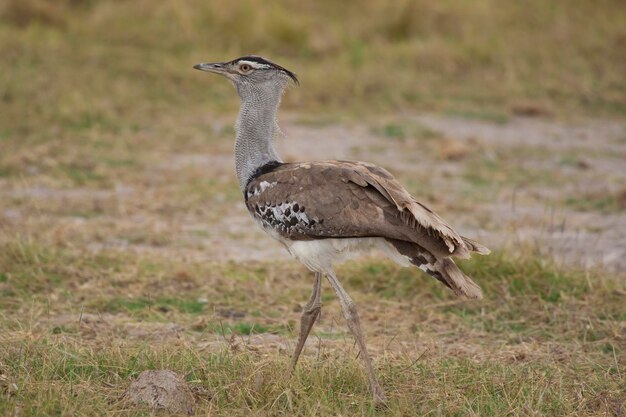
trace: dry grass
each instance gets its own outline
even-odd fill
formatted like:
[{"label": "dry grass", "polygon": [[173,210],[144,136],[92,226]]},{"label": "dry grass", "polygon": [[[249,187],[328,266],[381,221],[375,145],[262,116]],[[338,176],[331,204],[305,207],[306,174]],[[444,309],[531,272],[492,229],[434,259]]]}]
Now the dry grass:
[{"label": "dry grass", "polygon": [[[300,313],[293,307],[303,303],[309,290],[310,274],[292,264],[199,264],[105,251],[95,255],[78,250],[49,249],[24,241],[1,248],[0,322],[3,329],[0,368],[5,386],[0,407],[2,414],[39,415],[133,415],[137,412],[122,395],[132,377],[146,369],[170,368],[186,375],[198,399],[198,414],[225,415],[380,415],[372,407],[352,339],[344,332],[339,307],[327,288],[324,294],[324,314],[297,374],[290,380],[284,379]],[[567,271],[527,256],[516,259],[499,254],[462,265],[486,289],[486,299],[480,302],[455,301],[440,285],[416,272],[374,260],[341,268],[340,275],[360,305],[379,373],[390,396],[388,415],[505,415],[516,414],[567,415],[618,415],[625,411],[625,347],[624,284],[602,274]]]},{"label": "dry grass", "polygon": [[[352,338],[346,333],[337,303],[326,288],[323,315],[296,375],[284,378],[300,318],[298,311],[310,292],[310,275],[294,263],[249,259],[279,259],[279,249],[260,237],[243,210],[232,167],[232,115],[238,103],[229,84],[191,71],[197,61],[224,59],[252,52],[270,57],[299,73],[304,86],[285,95],[286,107],[299,110],[286,126],[304,137],[288,157],[362,157],[390,168],[408,188],[461,227],[474,228],[478,236],[510,236],[508,230],[594,230],[582,235],[586,252],[598,259],[619,247],[619,236],[605,237],[622,226],[624,134],[619,121],[583,127],[517,120],[516,114],[571,119],[586,114],[623,120],[626,98],[623,75],[625,10],[618,1],[573,2],[420,1],[341,3],[170,1],[8,0],[0,5],[0,303],[0,415],[144,415],[122,395],[130,380],[145,369],[166,368],[185,374],[198,400],[198,415],[381,415],[372,406]],[[583,271],[554,264],[538,244],[523,248],[513,239],[512,250],[462,264],[486,290],[486,300],[472,304],[454,299],[433,280],[377,259],[342,266],[338,274],[358,303],[379,374],[391,400],[387,415],[623,415],[625,411],[626,324],[623,277],[598,269]],[[548,223],[530,216],[552,204],[564,212],[562,222],[551,213]],[[435,117],[415,121],[414,109],[450,115],[441,126]],[[224,261],[234,252],[242,252],[247,262]],[[467,139],[467,127],[483,133]],[[588,241],[601,241],[595,253]]]},{"label": "dry grass", "polygon": [[24,136],[26,130],[52,129],[59,123],[80,129],[94,125],[111,131],[134,127],[163,114],[193,108],[231,109],[237,104],[228,85],[215,82],[203,89],[198,86],[209,81],[190,69],[198,61],[228,59],[246,53],[263,53],[299,73],[304,85],[286,98],[289,105],[301,109],[355,113],[412,108],[444,111],[474,117],[504,117],[508,114],[590,114],[621,117],[626,107],[626,91],[623,75],[626,13],[619,1],[584,2],[498,2],[493,0],[429,2],[369,0],[365,3],[307,2],[294,5],[287,1],[263,2],[252,0],[228,3],[205,1],[80,1],[8,0],[0,11],[0,61],[4,70],[0,86],[5,107],[2,112],[3,136]]}]

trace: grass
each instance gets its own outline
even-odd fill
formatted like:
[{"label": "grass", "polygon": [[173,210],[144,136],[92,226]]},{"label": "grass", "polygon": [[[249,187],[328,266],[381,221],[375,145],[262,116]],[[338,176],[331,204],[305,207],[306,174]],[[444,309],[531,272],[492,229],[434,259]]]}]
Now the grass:
[{"label": "grass", "polygon": [[[112,355],[100,350],[85,350],[70,342],[63,345],[65,349],[42,360],[42,351],[48,351],[50,346],[33,344],[23,351],[29,360],[14,353],[16,361],[26,368],[43,367],[39,377],[51,382],[46,389],[40,389],[35,381],[27,385],[32,390],[38,390],[33,407],[24,411],[28,414],[58,414],[89,415],[113,408],[123,415],[128,413],[128,405],[123,398],[121,390],[115,387],[146,369],[159,368],[166,364],[186,373],[193,388],[201,397],[198,410],[221,415],[243,416],[255,410],[262,415],[313,415],[332,413],[355,415],[433,415],[441,413],[456,415],[471,413],[479,415],[504,415],[513,412],[559,415],[569,414],[590,415],[620,412],[620,400],[606,371],[575,368],[564,372],[553,365],[521,364],[514,367],[445,358],[434,365],[416,365],[406,360],[383,360],[380,365],[389,377],[389,387],[396,392],[402,391],[406,397],[393,396],[390,410],[382,413],[371,408],[367,400],[367,388],[362,380],[358,365],[353,359],[343,360],[337,368],[334,360],[325,360],[315,366],[305,363],[289,382],[277,376],[286,370],[287,361],[273,356],[264,358],[249,354],[226,352],[197,355],[185,348],[177,352],[143,346],[127,348],[122,355]],[[567,391],[595,390],[589,399],[573,407]],[[590,372],[588,379],[581,387],[568,382],[579,372]],[[433,392],[445,389],[445,397],[434,396]],[[75,397],[70,405],[64,401],[68,394]],[[94,381],[100,382],[102,387],[94,386]]]},{"label": "grass", "polygon": [[448,115],[454,117],[487,121],[499,124],[505,124],[510,121],[510,114],[505,112],[489,111],[458,111],[452,110],[445,113]]},{"label": "grass", "polygon": [[[151,1],[7,0],[0,7],[0,301],[0,415],[150,415],[130,403],[124,394],[131,380],[145,369],[172,369],[185,376],[197,399],[197,415],[390,415],[620,415],[624,413],[626,351],[623,277],[604,270],[579,270],[561,266],[525,247],[461,264],[486,291],[481,302],[458,301],[433,279],[375,258],[341,267],[338,275],[357,302],[378,373],[391,401],[387,411],[373,409],[357,352],[334,295],[325,287],[323,313],[294,377],[286,378],[302,307],[310,293],[310,274],[294,262],[227,261],[235,251],[249,258],[276,259],[271,244],[252,231],[232,169],[232,119],[238,103],[231,86],[190,69],[196,62],[229,59],[251,52],[264,55],[299,73],[303,86],[285,94],[285,108],[294,111],[286,128],[337,138],[355,156],[383,161],[413,193],[462,225],[501,232],[508,226],[490,204],[511,200],[511,207],[551,203],[572,215],[615,217],[623,210],[623,192],[575,199],[562,193],[584,178],[589,189],[621,190],[622,136],[602,124],[592,132],[598,148],[591,153],[574,130],[570,148],[552,152],[549,148],[487,143],[479,135],[465,140],[463,132],[449,136],[415,121],[417,110],[451,116],[458,123],[506,127],[519,115],[572,119],[588,116],[624,120],[626,105],[626,85],[623,78],[625,10],[617,0],[590,2],[400,1],[367,0],[361,3],[261,1]],[[522,217],[518,226],[542,227]],[[596,225],[598,235],[616,221]],[[330,152],[346,150],[324,141]]]},{"label": "grass", "polygon": [[176,298],[160,298],[153,300],[141,297],[137,299],[116,298],[109,301],[103,309],[104,311],[117,312],[123,311],[132,313],[138,311],[155,309],[155,310],[166,313],[173,309],[182,313],[193,314],[200,314],[203,310],[206,303],[201,300],[188,300]]},{"label": "grass", "polygon": [[350,113],[412,109],[438,111],[501,122],[519,106],[533,107],[548,113],[624,117],[626,91],[622,73],[625,12],[618,1],[605,0],[597,4],[535,1],[524,4],[486,0],[469,3],[453,0],[434,5],[429,2],[400,1],[392,4],[377,0],[339,6],[332,2],[307,2],[303,6],[308,13],[295,13],[295,6],[285,1],[276,1],[266,8],[251,0],[225,5],[215,2],[165,1],[154,7],[145,0],[122,2],[54,2],[10,0],[0,12],[0,57],[4,70],[0,88],[5,108],[2,114],[3,138],[47,136],[60,124],[69,126],[76,137],[94,130],[112,133],[146,129],[153,120],[173,112],[190,109],[232,110],[237,104],[228,83],[212,82],[190,69],[197,61],[226,59],[252,52],[267,55],[299,73],[304,85],[286,96],[288,107],[314,111],[334,109]]},{"label": "grass", "polygon": [[382,137],[401,141],[405,143],[411,140],[415,140],[427,143],[429,141],[442,138],[440,133],[427,128],[418,123],[412,122],[408,120],[399,119],[392,122],[384,123],[378,126],[372,127],[372,133]]},{"label": "grass", "polygon": [[619,194],[612,194],[608,192],[602,193],[591,193],[582,197],[570,197],[565,200],[565,204],[572,209],[582,211],[596,211],[604,213],[612,213],[621,212],[625,207],[624,203],[626,192],[623,191]]},{"label": "grass", "polygon": [[481,199],[485,201],[492,201],[502,190],[539,188],[540,187],[552,188],[565,182],[563,173],[554,170],[549,166],[531,169],[524,165],[524,156],[528,155],[528,160],[542,160],[537,155],[533,155],[535,150],[524,149],[522,146],[504,151],[498,151],[490,150],[489,156],[475,152],[467,158],[462,176],[466,184],[463,192],[473,199]]},{"label": "grass", "polygon": [[[59,414],[92,415],[137,413],[123,395],[129,380],[145,369],[172,369],[185,375],[198,400],[197,413],[219,415],[317,415],[321,414],[382,415],[372,405],[351,338],[345,333],[337,301],[325,296],[323,321],[314,329],[315,341],[292,380],[284,378],[291,348],[278,347],[274,339],[294,341],[299,315],[286,300],[302,305],[310,288],[302,269],[291,263],[255,264],[203,264],[129,256],[115,251],[94,255],[75,249],[51,249],[23,242],[4,246],[0,252],[0,325],[6,330],[1,334],[0,372],[5,380],[17,385],[17,391],[4,388],[0,403],[1,414],[44,415]],[[500,253],[461,264],[464,270],[482,284],[487,297],[481,302],[458,301],[436,282],[414,271],[376,260],[346,264],[338,273],[359,305],[382,382],[391,397],[386,415],[508,415],[512,414],[577,415],[620,414],[626,400],[623,374],[626,361],[622,300],[626,289],[622,282],[606,274],[565,269],[528,255],[515,258]],[[169,323],[176,323],[181,329],[168,334]],[[159,344],[143,339],[155,333]]]}]

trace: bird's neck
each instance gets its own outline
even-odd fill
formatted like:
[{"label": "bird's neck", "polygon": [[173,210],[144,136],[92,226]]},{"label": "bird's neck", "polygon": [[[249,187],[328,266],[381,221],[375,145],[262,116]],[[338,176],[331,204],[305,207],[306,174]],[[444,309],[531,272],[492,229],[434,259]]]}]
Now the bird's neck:
[{"label": "bird's neck", "polygon": [[236,124],[236,136],[235,147],[236,171],[241,190],[244,191],[247,182],[256,169],[272,161],[282,162],[273,144],[273,138],[279,132],[276,117],[282,94],[282,89],[270,88],[269,87],[244,85],[237,87],[241,100],[240,112]]}]

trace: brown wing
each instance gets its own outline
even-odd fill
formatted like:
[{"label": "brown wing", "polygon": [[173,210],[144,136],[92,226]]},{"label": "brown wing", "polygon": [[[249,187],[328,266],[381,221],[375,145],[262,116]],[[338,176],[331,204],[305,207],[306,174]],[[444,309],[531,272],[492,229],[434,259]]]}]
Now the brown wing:
[{"label": "brown wing", "polygon": [[382,237],[416,243],[437,256],[469,256],[469,252],[462,238],[436,214],[413,198],[388,171],[376,166],[360,162],[340,161],[324,161],[326,162],[282,164],[270,172],[259,175],[250,181],[245,192],[248,209],[265,227],[272,229],[286,238],[294,240],[346,237]]}]

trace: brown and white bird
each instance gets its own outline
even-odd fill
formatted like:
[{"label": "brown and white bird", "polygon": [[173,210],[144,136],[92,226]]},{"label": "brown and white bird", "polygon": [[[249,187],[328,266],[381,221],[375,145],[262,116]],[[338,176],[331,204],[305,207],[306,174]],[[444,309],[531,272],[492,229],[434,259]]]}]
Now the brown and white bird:
[{"label": "brown and white bird", "polygon": [[240,97],[241,105],[236,125],[235,155],[237,176],[248,210],[259,225],[271,236],[285,246],[288,252],[316,274],[311,296],[302,313],[300,334],[292,361],[293,370],[312,327],[321,310],[320,300],[322,276],[326,277],[339,298],[348,327],[357,341],[375,403],[385,403],[386,398],[374,372],[367,350],[355,304],[340,284],[333,269],[334,264],[378,248],[394,261],[403,266],[416,266],[438,280],[458,295],[470,298],[482,298],[481,289],[457,267],[451,257],[468,258],[471,252],[489,254],[486,247],[457,233],[440,217],[409,194],[397,180],[385,169],[365,162],[335,161],[283,163],[274,147],[273,138],[279,131],[276,117],[282,95],[289,82],[300,83],[294,73],[266,59],[256,56],[246,56],[227,62],[197,64],[193,68],[226,76],[234,85]]}]

